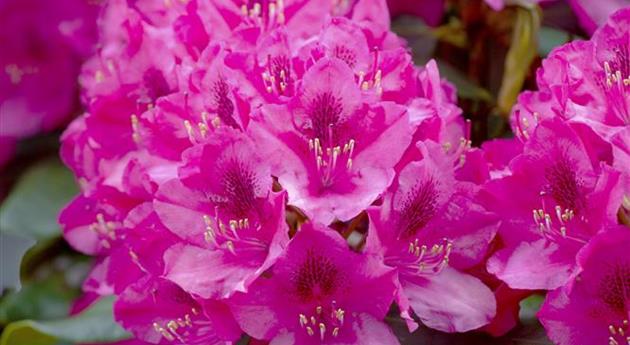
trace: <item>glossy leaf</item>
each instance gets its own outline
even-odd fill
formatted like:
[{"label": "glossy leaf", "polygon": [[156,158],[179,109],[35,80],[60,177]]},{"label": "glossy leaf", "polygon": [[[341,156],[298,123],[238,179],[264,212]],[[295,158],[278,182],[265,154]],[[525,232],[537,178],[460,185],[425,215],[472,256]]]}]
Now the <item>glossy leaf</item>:
[{"label": "glossy leaf", "polygon": [[42,321],[24,320],[9,324],[5,329],[0,340],[0,345],[22,345],[26,344],[41,345],[54,345],[61,341],[73,343],[108,343],[129,338],[129,334],[113,321],[112,309],[113,297],[108,297],[102,299],[79,315],[60,320],[48,321]]},{"label": "glossy leaf", "polygon": [[41,162],[32,167],[22,176],[0,208],[0,228],[2,232],[11,233],[40,240],[61,236],[57,222],[57,218],[59,211],[78,191],[71,172],[63,166],[58,159]]}]

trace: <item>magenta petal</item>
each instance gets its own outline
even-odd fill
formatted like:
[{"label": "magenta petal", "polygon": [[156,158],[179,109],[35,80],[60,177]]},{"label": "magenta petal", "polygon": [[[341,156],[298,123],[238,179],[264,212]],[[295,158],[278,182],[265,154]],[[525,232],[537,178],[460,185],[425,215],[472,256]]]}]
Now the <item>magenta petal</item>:
[{"label": "magenta petal", "polygon": [[[228,340],[235,341],[240,335],[238,329],[227,322],[233,318],[227,309],[216,304],[201,305],[179,287],[168,281],[146,277],[128,288],[121,294],[114,307],[114,315],[116,320],[137,337],[142,340],[156,344],[165,344],[174,341],[178,344],[194,345],[223,344]],[[169,330],[168,324],[171,320],[189,320],[188,324],[174,330]],[[213,318],[221,321],[213,323]]]},{"label": "magenta petal", "polygon": [[630,257],[627,252],[630,245],[630,233],[626,227],[616,226],[605,230],[595,237],[583,248],[578,257],[580,271],[572,277],[571,281],[560,289],[549,293],[538,315],[551,340],[560,345],[583,344],[624,344],[628,339],[630,308]]},{"label": "magenta petal", "polygon": [[203,193],[186,188],[179,179],[174,179],[161,186],[154,200],[154,209],[160,219],[168,229],[181,238],[198,245],[205,245],[203,234],[206,228],[203,218],[204,212],[204,197]]},{"label": "magenta petal", "polygon": [[221,250],[206,249],[190,245],[183,245],[179,244],[170,248],[165,254],[164,259],[166,263],[164,277],[176,283],[188,292],[204,298],[225,298],[237,291],[246,292],[245,282],[257,269],[265,258],[265,251],[250,251],[246,252],[240,251],[238,257],[229,252]]},{"label": "magenta petal", "polygon": [[450,268],[446,268],[439,273],[425,277],[406,277],[401,279],[403,292],[408,299],[412,309],[424,324],[435,329],[447,332],[463,332],[475,329],[488,324],[494,316],[496,311],[496,303],[493,292],[477,278]]},{"label": "magenta petal", "polygon": [[[395,289],[395,271],[382,265],[381,261],[370,255],[351,251],[342,237],[331,229],[318,224],[305,223],[289,244],[287,249],[268,273],[257,279],[251,286],[247,294],[237,293],[228,301],[239,324],[246,333],[257,339],[276,339],[277,343],[319,344],[321,335],[325,337],[327,343],[355,344],[360,334],[355,333],[355,324],[362,321],[360,315],[369,314],[372,318],[380,320],[385,316],[394,297]],[[300,325],[300,320],[305,320],[307,316],[318,326],[315,330],[320,337],[308,336],[314,330]],[[353,289],[352,286],[361,286],[361,289]]]},{"label": "magenta petal", "polygon": [[552,290],[564,284],[575,268],[575,251],[566,250],[557,244],[543,239],[533,242],[523,242],[515,247],[500,250],[488,260],[487,265],[488,271],[507,283],[511,288],[520,289],[545,289]]},{"label": "magenta petal", "polygon": [[[333,342],[326,342],[326,344],[332,344],[339,345],[343,344],[372,345],[396,345],[400,343],[389,327],[383,322],[376,319],[370,315],[364,313],[357,316],[356,321],[351,325],[354,332],[352,339],[345,339],[340,336],[335,338]],[[312,344],[314,345],[321,344],[320,340],[316,337],[305,338],[285,330],[281,330],[276,337],[274,337],[268,345],[303,345]]]}]

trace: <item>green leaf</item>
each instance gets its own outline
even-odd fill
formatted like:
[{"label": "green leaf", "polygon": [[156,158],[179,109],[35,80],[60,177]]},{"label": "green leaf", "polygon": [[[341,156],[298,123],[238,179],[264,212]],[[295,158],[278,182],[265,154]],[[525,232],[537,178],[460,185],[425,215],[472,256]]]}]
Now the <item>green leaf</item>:
[{"label": "green leaf", "polygon": [[59,342],[82,343],[107,343],[126,339],[131,336],[114,322],[112,312],[113,296],[102,299],[79,315],[60,320],[44,321],[24,320],[9,324],[5,329],[0,339],[0,345],[54,345]]},{"label": "green leaf", "polygon": [[60,209],[78,192],[71,172],[63,166],[58,159],[42,161],[29,169],[20,179],[6,200],[0,208],[0,231],[40,240],[52,238],[60,235],[57,219]]},{"label": "green leaf", "polygon": [[549,27],[542,27],[539,32],[538,37],[538,51],[539,55],[545,57],[555,48],[570,41],[571,40],[571,36],[568,32]]},{"label": "green leaf", "polygon": [[545,295],[535,294],[522,300],[520,303],[519,319],[520,319],[522,323],[527,324],[536,323],[537,321],[536,315],[545,299]]},{"label": "green leaf", "polygon": [[493,101],[492,95],[484,88],[476,84],[451,65],[441,60],[436,60],[439,66],[440,74],[455,86],[457,90],[458,97],[474,100],[483,101],[489,103]]},{"label": "green leaf", "polygon": [[538,32],[540,28],[541,18],[541,10],[536,6],[528,8],[522,7],[515,7],[516,11],[514,25],[511,40],[511,44],[506,57],[502,81],[497,102],[499,110],[502,114],[507,115],[510,113],[512,105],[516,102],[517,97],[521,90],[532,63],[537,54],[538,38]]},{"label": "green leaf", "polygon": [[8,292],[0,301],[0,324],[5,324],[15,321],[25,319],[35,318],[43,320],[64,317],[67,313],[73,300],[77,297],[79,291],[74,291],[67,286],[63,272],[59,272],[42,281],[32,282],[24,285],[19,292]]},{"label": "green leaf", "polygon": [[0,232],[0,261],[2,264],[2,270],[0,270],[0,292],[6,288],[20,289],[20,265],[21,259],[24,254],[35,242],[33,239],[15,235]]}]

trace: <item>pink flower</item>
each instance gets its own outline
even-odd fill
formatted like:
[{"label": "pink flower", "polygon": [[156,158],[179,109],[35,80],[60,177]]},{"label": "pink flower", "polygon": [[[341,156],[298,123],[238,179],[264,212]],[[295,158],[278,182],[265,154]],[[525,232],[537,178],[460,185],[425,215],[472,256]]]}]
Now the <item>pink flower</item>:
[{"label": "pink flower", "polygon": [[510,175],[488,183],[486,188],[490,198],[488,203],[493,211],[502,216],[503,221],[499,231],[505,247],[488,260],[487,269],[512,288],[527,289],[554,289],[564,284],[575,269],[575,255],[581,247],[605,225],[616,222],[616,214],[622,199],[622,175],[608,165],[612,159],[610,144],[595,140],[596,136],[590,129],[582,125],[572,127],[558,119],[540,122],[525,145],[522,153],[510,162]]},{"label": "pink flower", "polygon": [[[470,137],[461,110],[456,104],[456,93],[453,85],[441,78],[437,64],[434,60],[430,60],[424,67],[416,68],[415,74],[416,82],[415,98],[408,104],[408,110],[411,122],[419,124],[414,134],[412,142],[430,140],[442,143],[447,150],[457,156],[470,146],[469,141]],[[407,150],[399,166],[413,159],[416,149],[411,145]]]},{"label": "pink flower", "polygon": [[388,310],[394,296],[394,272],[381,264],[372,256],[351,251],[344,239],[332,230],[316,224],[306,222],[291,241],[287,249],[272,268],[269,274],[258,279],[247,294],[236,294],[229,302],[237,321],[246,333],[255,338],[269,340],[274,344],[398,344],[397,340],[382,321]]},{"label": "pink flower", "polygon": [[267,165],[256,153],[254,145],[248,138],[231,130],[226,129],[204,143],[190,149],[184,153],[184,164],[179,173],[179,179],[174,179],[161,186],[154,201],[156,211],[163,223],[182,240],[165,253],[166,266],[164,276],[189,292],[204,298],[225,298],[237,291],[247,291],[248,285],[274,263],[281,254],[288,241],[288,228],[285,222],[284,209],[285,193],[276,194],[271,191],[273,182]]},{"label": "pink flower", "polygon": [[172,344],[189,345],[224,344],[238,339],[241,333],[230,312],[224,304],[212,301],[197,301],[176,285],[166,280],[147,276],[139,280],[122,292],[115,304],[114,313],[115,319],[126,329],[130,331],[139,339],[154,344]]},{"label": "pink flower", "polygon": [[569,3],[574,12],[577,16],[580,24],[585,31],[589,34],[593,34],[597,28],[606,23],[609,16],[616,11],[628,6],[628,2],[625,0],[606,0],[599,3],[595,6],[588,0],[568,0]]},{"label": "pink flower", "polygon": [[482,261],[489,243],[495,235],[497,219],[474,202],[475,185],[455,180],[454,161],[437,143],[427,142],[418,144],[422,154],[422,160],[410,162],[404,167],[386,194],[381,207],[369,209],[370,223],[367,250],[381,255],[386,265],[397,268],[399,287],[397,300],[403,317],[410,319],[411,310],[429,327],[448,332],[461,332],[471,330],[489,323],[495,313],[495,301],[492,292],[478,279],[461,271]]},{"label": "pink flower", "polygon": [[177,81],[174,74],[176,65],[175,56],[178,52],[171,48],[176,42],[173,32],[167,29],[162,29],[151,25],[142,19],[142,14],[129,7],[126,1],[114,0],[107,3],[101,16],[101,42],[102,46],[94,56],[84,64],[79,80],[83,90],[83,101],[88,104],[97,97],[110,95],[124,89],[127,97],[142,105],[151,104],[160,96],[170,93],[177,87]]},{"label": "pink flower", "polygon": [[234,35],[246,35],[273,30],[278,27],[285,27],[291,41],[304,40],[317,32],[326,16],[333,11],[333,3],[327,0],[302,0],[272,1],[253,1],[244,3],[236,0],[216,1],[210,5],[211,14],[207,18],[219,34],[214,33],[214,39],[226,39]]},{"label": "pink flower", "polygon": [[562,345],[582,343],[587,344],[627,344],[630,340],[630,327],[628,323],[630,318],[630,257],[627,252],[630,247],[630,233],[627,228],[617,226],[604,230],[590,241],[580,252],[577,259],[579,268],[565,286],[549,293],[538,315],[553,342]]},{"label": "pink flower", "polygon": [[543,61],[543,65],[537,72],[538,91],[522,93],[514,109],[512,119],[512,127],[517,136],[526,140],[541,119],[556,117],[569,122],[580,122],[589,126],[603,139],[613,144],[614,166],[624,168],[624,163],[630,160],[623,138],[630,121],[630,101],[627,96],[630,89],[630,58],[628,54],[628,41],[630,37],[626,29],[630,22],[630,9],[622,9],[613,14],[607,23],[596,32],[590,41],[574,41],[557,48]]},{"label": "pink flower", "polygon": [[285,106],[264,105],[259,116],[251,124],[251,130],[264,156],[271,162],[272,174],[278,177],[279,182],[289,194],[289,203],[300,208],[310,217],[326,224],[336,219],[348,220],[370,205],[391,182],[394,176],[393,168],[410,141],[413,128],[403,107],[389,102],[367,103],[369,96],[362,94],[349,67],[342,60],[323,58],[307,71],[297,95]]},{"label": "pink flower", "polygon": [[33,0],[11,0],[0,3],[0,22],[2,26],[0,41],[3,52],[0,57],[0,136],[2,140],[15,140],[53,130],[66,123],[74,113],[76,106],[76,79],[82,60],[92,52],[96,38],[96,15],[100,6],[83,1],[71,0],[53,4],[47,1]]}]

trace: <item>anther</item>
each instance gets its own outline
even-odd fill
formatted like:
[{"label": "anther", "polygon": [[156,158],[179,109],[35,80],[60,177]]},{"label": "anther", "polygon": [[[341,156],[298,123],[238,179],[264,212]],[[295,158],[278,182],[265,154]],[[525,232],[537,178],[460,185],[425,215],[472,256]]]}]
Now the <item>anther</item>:
[{"label": "anther", "polygon": [[189,120],[184,120],[184,126],[185,128],[190,142],[194,144],[195,142],[193,128]]},{"label": "anther", "polygon": [[325,334],[326,330],[326,326],[322,323],[319,323],[320,337],[320,338],[323,342]]},{"label": "anther", "polygon": [[226,244],[227,249],[233,254],[235,255],[235,250],[234,245],[232,241],[227,241]]}]

